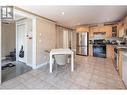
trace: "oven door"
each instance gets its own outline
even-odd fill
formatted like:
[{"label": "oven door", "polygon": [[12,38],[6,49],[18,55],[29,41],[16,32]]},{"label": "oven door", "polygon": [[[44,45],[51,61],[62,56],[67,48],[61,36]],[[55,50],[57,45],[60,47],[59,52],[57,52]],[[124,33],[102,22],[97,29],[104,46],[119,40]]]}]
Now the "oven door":
[{"label": "oven door", "polygon": [[93,45],[93,56],[96,57],[106,58],[106,45]]}]

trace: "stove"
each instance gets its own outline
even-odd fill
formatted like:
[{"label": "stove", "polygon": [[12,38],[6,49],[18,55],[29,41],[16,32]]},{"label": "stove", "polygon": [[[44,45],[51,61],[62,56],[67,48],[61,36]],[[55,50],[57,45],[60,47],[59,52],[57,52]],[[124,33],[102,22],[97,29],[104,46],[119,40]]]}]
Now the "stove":
[{"label": "stove", "polygon": [[106,44],[103,42],[106,40],[102,39],[100,40],[94,40],[93,49],[93,56],[96,57],[106,58]]}]

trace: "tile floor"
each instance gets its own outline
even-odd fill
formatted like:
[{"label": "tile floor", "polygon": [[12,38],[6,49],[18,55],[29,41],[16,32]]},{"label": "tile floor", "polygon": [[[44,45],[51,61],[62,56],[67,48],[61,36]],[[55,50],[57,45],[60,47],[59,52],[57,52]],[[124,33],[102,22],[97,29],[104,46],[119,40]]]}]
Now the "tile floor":
[{"label": "tile floor", "polygon": [[[58,72],[54,71],[51,75],[49,72],[49,68],[48,65],[44,66],[43,67],[36,70],[33,70],[26,73],[14,79],[12,79],[3,83],[0,87],[0,89],[125,89],[124,85],[118,74],[113,65],[113,63],[111,59],[97,58],[93,57],[89,57],[77,56],[76,59],[75,70],[73,73],[63,67],[58,67]],[[70,64],[69,67],[70,69]]]}]

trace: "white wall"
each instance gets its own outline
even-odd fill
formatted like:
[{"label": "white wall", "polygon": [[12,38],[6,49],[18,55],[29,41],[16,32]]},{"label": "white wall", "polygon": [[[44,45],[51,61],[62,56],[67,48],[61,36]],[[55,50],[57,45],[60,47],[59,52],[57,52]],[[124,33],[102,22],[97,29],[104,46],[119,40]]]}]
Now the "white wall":
[{"label": "white wall", "polygon": [[49,21],[39,18],[37,18],[36,27],[37,31],[36,38],[36,47],[37,45],[36,50],[37,50],[36,53],[37,53],[36,55],[36,59],[37,65],[38,65],[42,64],[46,62],[45,50],[48,50],[56,48],[56,34],[55,23]]},{"label": "white wall", "polygon": [[2,48],[2,58],[5,58],[6,54],[7,55],[15,49],[16,45],[15,46],[16,40],[15,42],[16,38],[16,35],[15,37],[16,33],[15,23],[12,23],[8,24],[2,23],[1,30],[2,28],[2,34],[1,32],[2,38],[1,36],[2,40],[2,43],[1,41],[2,45],[1,44]]},{"label": "white wall", "polygon": [[57,32],[56,30],[57,36],[57,40],[56,38],[57,42],[57,48],[68,48],[69,46],[69,30],[65,28],[58,26],[56,28]]}]

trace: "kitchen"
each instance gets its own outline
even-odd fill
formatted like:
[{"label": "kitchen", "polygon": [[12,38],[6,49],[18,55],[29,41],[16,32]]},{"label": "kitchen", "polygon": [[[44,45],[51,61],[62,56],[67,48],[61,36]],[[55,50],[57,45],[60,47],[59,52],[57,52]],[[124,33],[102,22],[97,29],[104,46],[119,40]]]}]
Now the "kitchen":
[{"label": "kitchen", "polygon": [[77,26],[76,30],[78,34],[86,32],[88,35],[89,33],[87,43],[88,43],[87,48],[88,46],[87,54],[86,54],[82,52],[81,55],[85,55],[97,57],[104,58],[108,58],[112,59],[113,62],[115,67],[127,88],[127,72],[126,74],[127,67],[124,66],[126,66],[127,52],[126,54],[127,50],[127,17],[124,17],[123,19],[117,22],[106,23],[100,24],[91,25],[81,26]]},{"label": "kitchen", "polygon": [[[14,85],[6,86],[5,88],[10,88],[12,89],[17,87],[18,88],[22,86],[27,89],[35,88],[39,88],[43,89],[45,88],[50,89],[50,87],[56,89],[60,88],[61,89],[75,89],[73,88],[82,89],[80,88],[87,89],[125,89],[126,79],[127,81],[126,74],[126,43],[126,17],[119,21],[125,15],[127,7],[118,7],[110,6],[112,7],[102,6],[94,6],[90,7],[86,6],[78,6],[80,7],[72,6],[74,7],[68,6],[64,7],[60,6],[34,6],[28,7],[30,6],[20,7],[16,7],[19,11],[26,10],[34,17],[34,23],[36,28],[34,32],[33,38],[36,43],[33,48],[35,48],[33,52],[34,56],[33,59],[33,63],[34,69],[29,72],[22,75],[14,79],[13,80],[12,84],[15,84],[15,79],[16,79],[20,86]],[[36,15],[32,14],[30,10],[26,8],[33,9]],[[9,83],[3,83],[0,87],[4,88],[5,85]],[[96,14],[91,11],[93,8],[96,12]],[[65,23],[59,23],[64,19]],[[43,18],[42,16],[49,18],[47,19]],[[36,9],[38,9],[39,13],[36,12]],[[118,14],[121,14],[121,16],[117,17]],[[98,14],[98,13],[103,14],[103,16]],[[108,16],[109,13],[114,13]],[[50,10],[54,11],[52,14]],[[48,20],[53,17],[54,19]],[[62,66],[66,67],[67,68],[62,68]],[[62,11],[58,9],[64,9]],[[103,13],[105,9],[105,14]],[[98,15],[100,17],[97,19]],[[33,80],[31,83],[31,79]],[[62,63],[62,65],[61,64],[58,63]],[[24,81],[21,80],[24,79]],[[122,9],[122,14],[121,12]],[[124,80],[124,85],[123,83]]]}]

